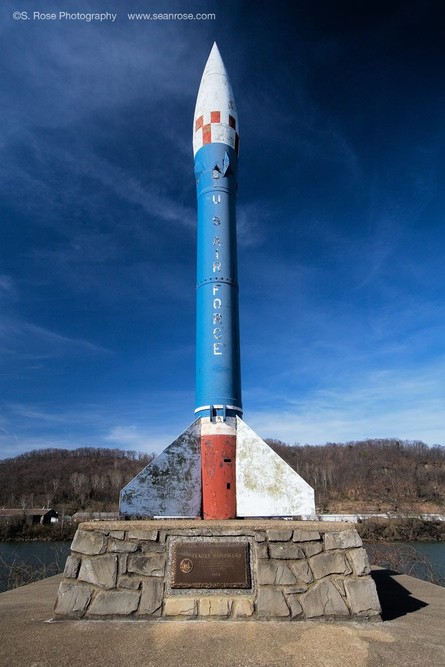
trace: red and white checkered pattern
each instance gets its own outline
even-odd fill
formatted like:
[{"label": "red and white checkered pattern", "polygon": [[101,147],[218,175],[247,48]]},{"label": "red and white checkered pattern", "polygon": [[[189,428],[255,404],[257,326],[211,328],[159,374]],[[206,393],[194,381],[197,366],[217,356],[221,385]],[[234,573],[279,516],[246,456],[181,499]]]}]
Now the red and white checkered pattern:
[{"label": "red and white checkered pattern", "polygon": [[225,114],[226,117],[221,119],[222,113],[219,111],[210,111],[210,113],[200,115],[195,121],[194,130],[194,154],[203,146],[210,143],[223,143],[232,147],[238,155],[239,143],[239,135],[237,131],[237,121],[235,117],[230,114]]}]

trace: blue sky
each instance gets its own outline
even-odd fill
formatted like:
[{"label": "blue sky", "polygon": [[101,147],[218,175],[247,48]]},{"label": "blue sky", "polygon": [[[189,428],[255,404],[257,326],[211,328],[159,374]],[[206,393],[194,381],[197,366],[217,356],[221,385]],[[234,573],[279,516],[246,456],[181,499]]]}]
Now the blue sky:
[{"label": "blue sky", "polygon": [[[445,55],[443,3],[427,1],[390,2],[207,0],[105,0],[45,3],[44,11],[116,12],[116,21],[48,20],[13,20],[13,10],[34,12],[42,3],[4,0],[0,12],[2,42],[0,180],[0,459],[44,447],[102,446],[160,452],[194,419],[195,260],[196,206],[191,142],[193,111],[201,75],[213,41],[217,41],[229,74],[237,103],[241,134],[238,215],[241,335],[244,418],[261,436],[310,445],[377,437],[395,437],[445,444],[445,306],[444,217]],[[129,21],[127,12],[215,12],[215,21]]]}]

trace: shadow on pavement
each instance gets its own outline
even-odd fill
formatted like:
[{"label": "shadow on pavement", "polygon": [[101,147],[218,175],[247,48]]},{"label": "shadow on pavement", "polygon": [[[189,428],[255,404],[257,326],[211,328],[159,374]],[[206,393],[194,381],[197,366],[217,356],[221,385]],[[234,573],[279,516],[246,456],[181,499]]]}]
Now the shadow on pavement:
[{"label": "shadow on pavement", "polygon": [[394,580],[393,575],[400,574],[392,570],[384,569],[371,571],[372,577],[375,582],[382,609],[382,621],[392,620],[416,611],[429,605],[424,602],[412,596],[410,592],[400,584]]}]

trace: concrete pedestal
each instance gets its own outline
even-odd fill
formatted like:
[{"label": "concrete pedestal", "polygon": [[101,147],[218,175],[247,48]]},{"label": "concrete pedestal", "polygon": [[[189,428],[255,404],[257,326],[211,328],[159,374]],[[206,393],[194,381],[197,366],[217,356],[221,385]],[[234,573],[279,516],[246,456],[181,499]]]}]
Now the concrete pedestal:
[{"label": "concrete pedestal", "polygon": [[[331,525],[319,522],[272,520],[241,520],[219,521],[187,520],[92,522],[81,524],[74,538],[55,606],[55,618],[80,619],[160,619],[301,620],[310,619],[375,620],[380,618],[380,605],[362,542],[353,525],[342,523]],[[248,567],[250,578],[249,588],[175,588],[172,557],[173,545],[181,541],[196,544],[196,552],[203,543],[224,544],[244,544],[249,555]]]}]

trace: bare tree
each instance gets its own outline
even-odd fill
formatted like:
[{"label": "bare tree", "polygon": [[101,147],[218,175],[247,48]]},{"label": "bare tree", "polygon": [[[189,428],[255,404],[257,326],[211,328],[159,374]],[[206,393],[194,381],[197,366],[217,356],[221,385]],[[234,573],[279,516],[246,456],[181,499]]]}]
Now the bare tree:
[{"label": "bare tree", "polygon": [[61,481],[60,477],[55,477],[57,478],[53,478],[51,481],[53,488],[54,495],[57,496],[61,483]]},{"label": "bare tree", "polygon": [[73,490],[79,501],[82,507],[84,506],[86,498],[90,490],[89,478],[85,473],[73,472],[70,476],[70,482],[72,486]]},{"label": "bare tree", "polygon": [[46,482],[44,487],[45,491],[45,507],[47,508],[51,507],[53,499],[53,493],[47,484]]}]

